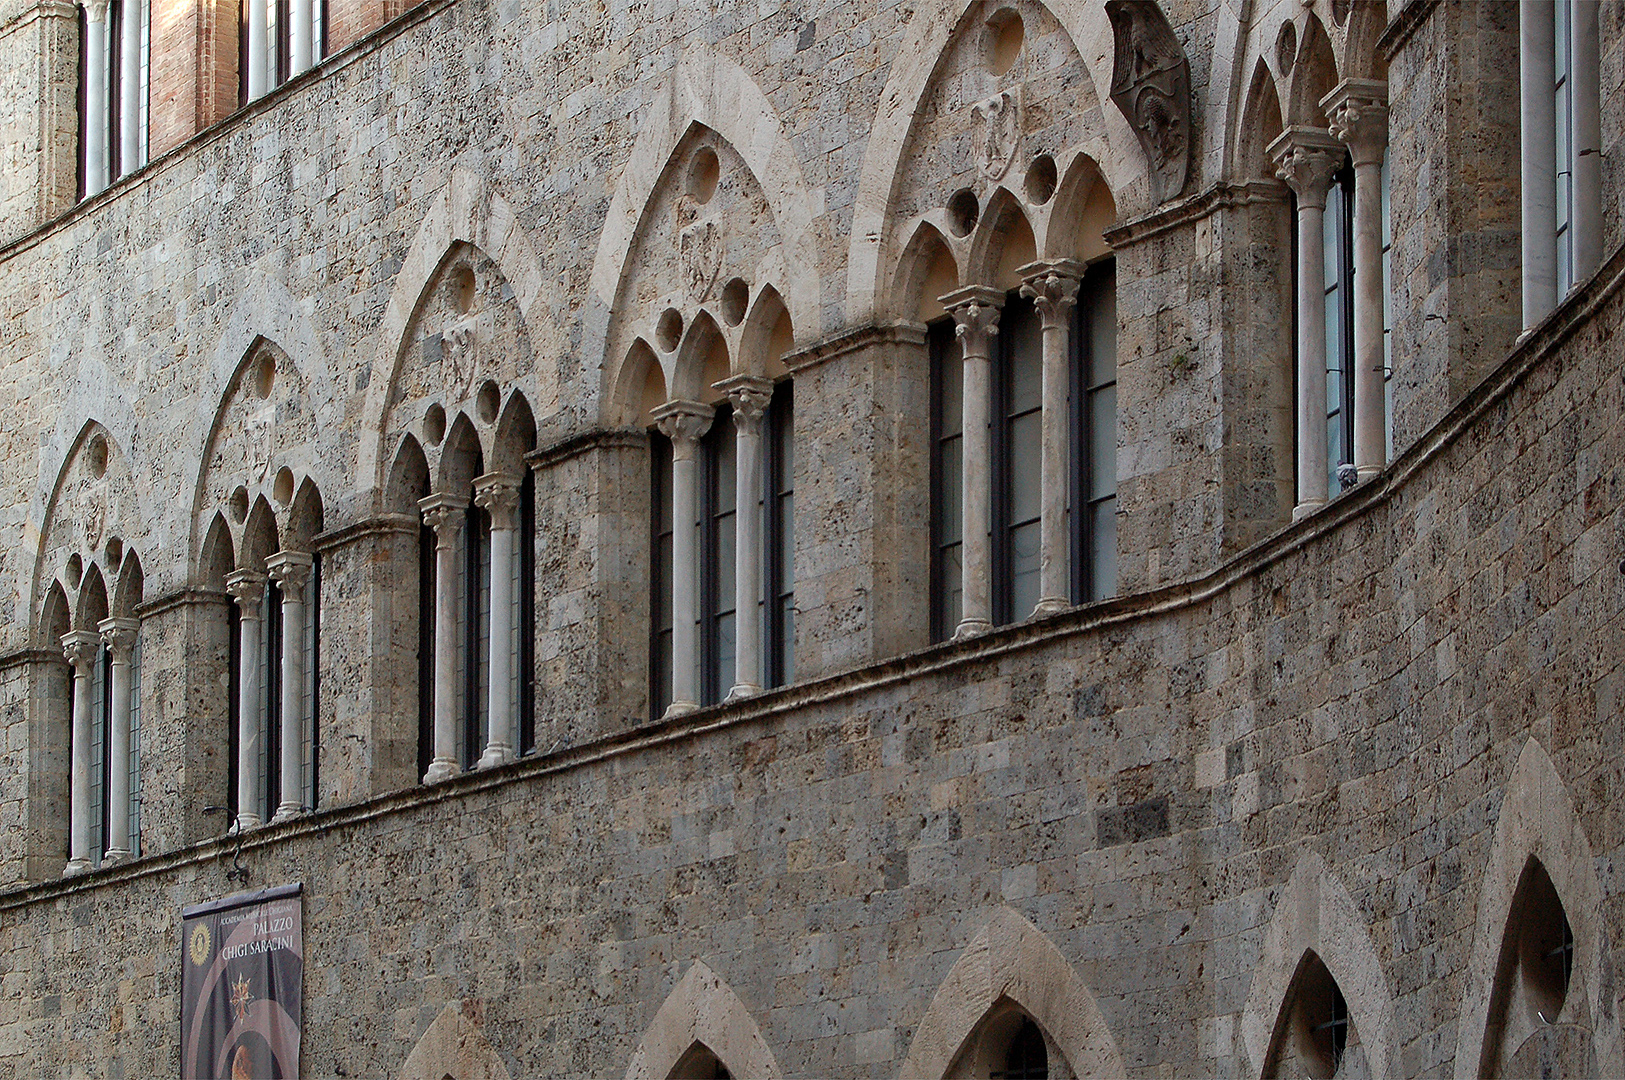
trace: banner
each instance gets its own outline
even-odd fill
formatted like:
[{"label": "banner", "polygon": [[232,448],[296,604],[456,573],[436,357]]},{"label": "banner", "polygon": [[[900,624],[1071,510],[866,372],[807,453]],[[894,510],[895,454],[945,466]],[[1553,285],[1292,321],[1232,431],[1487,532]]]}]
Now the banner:
[{"label": "banner", "polygon": [[242,894],[182,909],[182,1080],[274,1080],[298,1077],[302,1016],[302,885],[292,884]]}]

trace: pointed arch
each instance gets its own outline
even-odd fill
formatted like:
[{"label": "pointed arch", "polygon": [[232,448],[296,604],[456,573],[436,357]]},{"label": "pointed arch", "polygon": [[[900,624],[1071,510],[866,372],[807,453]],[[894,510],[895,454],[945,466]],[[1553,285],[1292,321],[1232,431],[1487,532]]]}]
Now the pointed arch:
[{"label": "pointed arch", "polygon": [[43,650],[52,651],[61,648],[61,638],[72,629],[71,610],[65,590],[60,581],[53,579],[42,606],[39,627],[39,645]]},{"label": "pointed arch", "polygon": [[1066,1058],[1075,1076],[1126,1076],[1123,1060],[1092,994],[1054,943],[1029,921],[1009,907],[999,907],[988,924],[975,934],[947,975],[916,1030],[900,1074],[905,1080],[941,1078],[966,1049],[967,1042],[992,1012],[1011,1003],[1032,1018]]},{"label": "pointed arch", "polygon": [[527,400],[521,391],[514,390],[498,420],[489,469],[493,472],[504,472],[514,476],[522,476],[526,468],[525,457],[536,446],[536,425]]},{"label": "pointed arch", "polygon": [[313,550],[315,537],[322,532],[324,525],[323,501],[318,487],[311,478],[306,477],[299,486],[288,512],[286,534],[283,540],[284,547],[290,550],[308,553]]},{"label": "pointed arch", "polygon": [[1259,58],[1249,89],[1236,148],[1236,159],[1233,164],[1235,174],[1243,179],[1275,178],[1275,166],[1266,149],[1284,130],[1280,101],[1274,77],[1265,61]]},{"label": "pointed arch", "polygon": [[[902,175],[910,135],[941,58],[962,27],[965,18],[981,0],[929,0],[916,6],[881,96],[882,106],[867,140],[849,234],[847,320],[854,323],[875,316],[884,297],[883,236]],[[1100,164],[1106,180],[1131,212],[1150,207],[1146,157],[1127,121],[1116,107],[1102,106],[1104,132],[1086,148]],[[1115,39],[1103,4],[1075,0],[1051,0],[1044,4],[1070,37],[1085,66],[1098,103],[1109,103]]]},{"label": "pointed arch", "polygon": [[1007,291],[1021,284],[1016,268],[1036,259],[1036,239],[1030,220],[1020,202],[1007,188],[1000,186],[989,197],[972,238],[965,276],[968,280],[987,283]]},{"label": "pointed arch", "polygon": [[1111,191],[1095,161],[1086,154],[1077,153],[1069,164],[1057,188],[1044,240],[1043,257],[1047,259],[1072,258],[1088,263],[1107,255],[1111,251],[1102,234],[1116,222],[1117,210]]},{"label": "pointed arch", "polygon": [[748,1008],[728,984],[699,959],[695,961],[659,1009],[633,1054],[626,1076],[627,1080],[667,1080],[697,1043],[703,1044],[734,1076],[776,1080],[783,1075]]},{"label": "pointed arch", "polygon": [[782,377],[787,373],[782,360],[784,353],[793,346],[794,335],[793,322],[777,290],[771,285],[765,285],[759,291],[741,328],[739,354],[734,360],[734,372],[757,374],[772,378]]},{"label": "pointed arch", "polygon": [[634,339],[616,372],[615,383],[610,389],[605,409],[607,422],[624,426],[648,427],[649,412],[668,398],[665,373],[653,349],[641,336]]},{"label": "pointed arch", "polygon": [[445,1005],[414,1046],[401,1069],[402,1080],[508,1080],[511,1074],[484,1034],[483,1011],[476,1002],[453,1001]]},{"label": "pointed arch", "polygon": [[[446,185],[432,200],[396,276],[385,311],[377,332],[359,430],[355,484],[364,497],[376,498],[384,482],[386,426],[389,405],[402,362],[407,332],[423,301],[426,289],[459,242],[475,245],[495,263],[514,292],[518,312],[529,328],[541,324],[546,311],[548,281],[535,246],[508,200],[483,177],[461,166],[454,168]],[[537,362],[534,406],[544,417],[557,410],[559,393],[556,364]]]},{"label": "pointed arch", "polygon": [[726,378],[730,370],[727,341],[722,332],[708,312],[702,310],[697,312],[687,328],[677,351],[671,384],[674,397],[700,401],[713,401],[721,396],[711,384]]},{"label": "pointed arch", "polygon": [[212,519],[200,552],[197,574],[197,581],[205,587],[220,590],[224,590],[226,577],[234,570],[236,563],[231,532],[223,514],[217,512]]},{"label": "pointed arch", "polygon": [[609,323],[616,295],[625,274],[640,222],[675,151],[697,123],[715,132],[733,146],[759,182],[783,241],[784,300],[799,331],[816,336],[825,328],[815,222],[825,214],[821,190],[807,185],[799,158],[780,116],[761,88],[742,67],[698,44],[688,48],[659,87],[639,123],[639,135],[611,199],[593,264],[590,293],[583,315],[583,355],[611,370]]},{"label": "pointed arch", "polygon": [[406,434],[401,441],[392,464],[386,489],[384,508],[386,511],[416,515],[418,511],[418,501],[430,494],[429,471],[427,460],[417,439],[410,434]]},{"label": "pointed arch", "polygon": [[1378,42],[1387,27],[1387,5],[1381,0],[1354,0],[1345,29],[1345,40],[1343,52],[1343,68],[1345,77],[1366,78],[1386,81],[1387,65],[1378,48]]},{"label": "pointed arch", "polygon": [[949,244],[934,224],[922,220],[905,246],[895,271],[890,307],[897,314],[924,322],[945,314],[937,298],[954,290],[963,279]]},{"label": "pointed arch", "polygon": [[121,566],[118,571],[111,612],[114,616],[126,618],[135,616],[136,608],[142,603],[144,588],[144,575],[140,559],[134,551],[129,551],[125,555]]},{"label": "pointed arch", "polygon": [[269,503],[261,496],[254,503],[246,519],[243,530],[238,569],[265,572],[265,559],[281,549],[275,515]]},{"label": "pointed arch", "polygon": [[83,580],[78,591],[78,601],[74,621],[75,628],[94,631],[100,622],[108,618],[109,608],[107,592],[101,570],[94,562],[86,567]]},{"label": "pointed arch", "polygon": [[1320,104],[1321,99],[1335,87],[1339,80],[1339,72],[1332,43],[1323,25],[1312,11],[1305,15],[1297,55],[1292,70],[1286,80],[1286,119],[1288,124],[1312,126],[1323,129],[1329,125]]},{"label": "pointed arch", "polygon": [[1261,1075],[1269,1062],[1271,1045],[1282,1010],[1305,954],[1313,952],[1324,965],[1346,998],[1351,1021],[1358,1032],[1373,1076],[1388,1076],[1398,1064],[1393,1043],[1394,1022],[1392,994],[1364,917],[1336,874],[1317,852],[1304,852],[1277,900],[1253,977],[1242,1019],[1242,1034],[1254,1075]]},{"label": "pointed arch", "polygon": [[1531,856],[1538,859],[1563,905],[1572,929],[1574,988],[1581,993],[1592,1022],[1598,1076],[1625,1075],[1619,1024],[1611,998],[1614,979],[1608,955],[1613,947],[1602,919],[1603,892],[1597,873],[1592,849],[1567,788],[1542,745],[1532,737],[1527,740],[1507,784],[1487,862],[1483,869],[1472,948],[1468,961],[1460,1010],[1455,1062],[1458,1076],[1474,1075],[1484,1057],[1490,1031],[1491,1007],[1504,936],[1519,886]]},{"label": "pointed arch", "polygon": [[[42,503],[37,536],[33,537],[32,570],[29,595],[31,604],[54,580],[46,564],[54,550],[57,558],[62,557],[61,516],[73,513],[68,504],[71,499],[71,478],[81,457],[96,439],[102,440],[105,457],[105,468],[123,471],[125,464],[119,444],[108,427],[96,419],[87,418],[80,423],[74,436],[68,444],[54,472],[48,474],[42,470],[41,480],[50,475],[51,485]],[[103,501],[107,488],[102,488],[103,494],[94,497],[104,515],[104,525],[111,527],[117,523],[105,520],[110,510]],[[70,544],[89,558],[98,554],[76,539]],[[82,502],[78,509],[82,512],[85,508]],[[85,480],[81,469],[80,480]]]},{"label": "pointed arch", "polygon": [[484,455],[475,427],[464,413],[459,412],[446,436],[439,466],[439,473],[434,489],[437,493],[466,495],[474,479],[484,472]]}]

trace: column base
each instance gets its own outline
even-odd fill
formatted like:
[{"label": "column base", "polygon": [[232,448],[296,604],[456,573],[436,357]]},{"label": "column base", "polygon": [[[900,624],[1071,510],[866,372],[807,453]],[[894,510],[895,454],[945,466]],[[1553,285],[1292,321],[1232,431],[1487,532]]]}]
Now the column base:
[{"label": "column base", "polygon": [[127,861],[132,858],[133,854],[129,849],[120,848],[108,850],[103,856],[102,863],[104,867]]},{"label": "column base", "polygon": [[240,832],[249,828],[255,828],[260,826],[263,822],[258,814],[248,813],[238,815],[235,824],[236,830]]},{"label": "column base", "polygon": [[725,698],[725,702],[734,702],[762,693],[762,687],[751,683],[740,682],[735,684],[730,690]]},{"label": "column base", "polygon": [[661,718],[662,720],[675,718],[698,710],[699,706],[695,703],[684,701],[673,701],[664,712]]},{"label": "column base", "polygon": [[1316,512],[1327,504],[1325,500],[1309,500],[1298,503],[1294,508],[1292,515],[1293,521],[1298,521]]},{"label": "column base", "polygon": [[1357,484],[1362,484],[1378,476],[1382,473],[1384,466],[1372,465],[1362,465],[1357,467]]},{"label": "column base", "polygon": [[986,634],[994,628],[989,620],[977,618],[966,618],[961,621],[954,633],[953,640],[961,640]]},{"label": "column base", "polygon": [[279,805],[271,820],[272,825],[289,820],[302,814],[303,808],[301,804],[285,803]]},{"label": "column base", "polygon": [[511,762],[517,758],[511,747],[504,744],[493,744],[487,746],[474,768],[481,770],[498,767]]},{"label": "column base", "polygon": [[1037,618],[1057,614],[1068,609],[1071,605],[1067,600],[1056,598],[1044,598],[1039,600],[1029,618]]},{"label": "column base", "polygon": [[458,775],[460,771],[458,764],[452,759],[448,757],[436,757],[432,761],[423,778],[423,783],[430,784],[441,782],[452,778]]},{"label": "column base", "polygon": [[64,877],[71,877],[89,872],[92,868],[91,863],[86,859],[71,859],[64,868],[62,875]]}]

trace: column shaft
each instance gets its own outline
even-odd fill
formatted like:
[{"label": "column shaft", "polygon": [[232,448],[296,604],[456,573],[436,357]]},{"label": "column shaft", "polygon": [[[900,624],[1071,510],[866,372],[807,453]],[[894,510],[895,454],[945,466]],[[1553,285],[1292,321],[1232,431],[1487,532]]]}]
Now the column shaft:
[{"label": "column shaft", "polygon": [[1071,316],[1084,267],[1068,259],[1051,264],[1036,263],[1020,268],[1024,278],[1022,294],[1032,298],[1041,320],[1042,343],[1040,498],[1040,597],[1032,614],[1038,617],[1063,610],[1071,604],[1072,592],[1067,507],[1071,483],[1070,391],[1071,387],[1070,342]]},{"label": "column shaft", "polygon": [[91,665],[96,662],[99,640],[96,635],[86,631],[73,631],[63,637],[64,652],[73,669],[72,690],[71,750],[69,807],[70,858],[64,870],[64,877],[92,869],[92,824],[90,799],[93,762],[91,757],[92,725],[90,706],[90,685]]},{"label": "column shaft", "polygon": [[290,51],[290,77],[308,70],[314,63],[313,44],[313,0],[292,0],[290,7],[291,24],[289,29]]},{"label": "column shaft", "polygon": [[261,650],[261,618],[260,607],[264,592],[265,576],[251,571],[239,571],[227,577],[227,588],[239,605],[239,680],[237,790],[238,830],[261,824],[260,805],[262,798],[259,765],[261,712],[263,692],[259,674]]},{"label": "column shaft", "polygon": [[764,377],[743,374],[714,384],[731,397],[736,435],[735,593],[736,623],[735,681],[727,696],[731,701],[759,693],[766,682],[763,645],[764,613],[762,602],[764,579],[762,559],[765,541],[763,496],[764,454],[763,426],[765,413],[771,401],[772,382]]},{"label": "column shaft", "polygon": [[1554,13],[1552,0],[1520,0],[1520,95],[1522,267],[1523,328],[1531,328],[1555,308],[1557,273],[1556,231],[1554,55]]},{"label": "column shaft", "polygon": [[515,546],[515,512],[518,500],[518,481],[504,474],[490,474],[476,480],[476,502],[491,514],[488,712],[488,741],[477,764],[478,769],[503,765],[515,758],[517,741],[511,695],[513,678],[510,650],[514,635],[515,621],[512,581]]},{"label": "column shaft", "polygon": [[1355,321],[1354,328],[1355,369],[1354,390],[1354,460],[1361,483],[1380,473],[1386,465],[1384,310],[1384,285],[1382,254],[1381,154],[1373,161],[1358,161],[1355,167],[1354,250]]},{"label": "column shaft", "polygon": [[1001,291],[973,285],[943,296],[940,300],[956,319],[956,333],[962,345],[962,539],[961,620],[953,636],[960,639],[992,629],[991,588],[991,473],[992,469],[990,431],[991,384],[990,353],[1003,300]]},{"label": "column shaft", "polygon": [[109,182],[107,157],[108,89],[106,0],[86,5],[86,40],[85,103],[86,137],[83,149],[86,197],[94,195],[105,189]]},{"label": "column shaft", "polygon": [[119,110],[120,120],[120,175],[128,174],[140,167],[140,34],[141,0],[118,0],[121,4],[121,78]]},{"label": "column shaft", "polygon": [[248,0],[247,53],[248,74],[247,79],[247,97],[251,101],[263,96],[272,87],[268,71],[268,0]]},{"label": "column shaft", "polygon": [[1595,0],[1574,0],[1570,10],[1570,81],[1572,102],[1570,144],[1572,156],[1571,192],[1572,210],[1570,230],[1573,238],[1574,279],[1577,284],[1590,277],[1600,264],[1604,231],[1601,214],[1600,167],[1601,163],[1599,5]]},{"label": "column shaft", "polygon": [[442,781],[458,774],[462,770],[456,755],[457,685],[455,657],[458,622],[455,555],[455,540],[467,504],[444,495],[434,495],[420,502],[425,518],[436,534],[435,572],[436,584],[434,627],[434,757],[423,779],[426,784]]},{"label": "column shaft", "polygon": [[676,716],[699,708],[698,671],[699,564],[697,546],[697,451],[699,439],[709,428],[714,410],[707,404],[685,401],[669,401],[653,413],[661,431],[673,442],[672,495],[673,531],[672,556],[672,700],[664,716]]},{"label": "column shaft", "polygon": [[130,856],[133,850],[130,833],[130,772],[132,701],[132,665],[135,640],[139,625],[138,620],[127,618],[111,618],[102,622],[98,628],[110,654],[111,711],[107,721],[107,741],[109,766],[106,792],[108,825],[104,861],[117,861]]},{"label": "column shaft", "polygon": [[313,565],[311,555],[284,550],[268,560],[268,567],[277,580],[282,592],[282,630],[279,785],[281,790],[274,820],[284,820],[304,810],[302,761],[306,655],[304,649],[306,609],[304,593]]}]

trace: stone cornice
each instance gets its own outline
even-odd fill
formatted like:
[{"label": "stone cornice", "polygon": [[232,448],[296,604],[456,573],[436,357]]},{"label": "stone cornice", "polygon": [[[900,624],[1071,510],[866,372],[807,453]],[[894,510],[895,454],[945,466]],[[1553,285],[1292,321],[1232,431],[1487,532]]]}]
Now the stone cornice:
[{"label": "stone cornice", "polygon": [[57,0],[42,0],[0,25],[0,39],[41,19],[47,18],[78,19],[78,5]]},{"label": "stone cornice", "polygon": [[420,523],[418,516],[414,514],[387,512],[354,523],[318,534],[312,541],[315,554],[324,554],[360,542],[365,539],[382,534],[417,535]]},{"label": "stone cornice", "polygon": [[1424,23],[1439,4],[1441,0],[1411,0],[1388,25],[1377,41],[1374,52],[1386,62],[1391,62],[1419,27]]},{"label": "stone cornice", "polygon": [[792,374],[797,374],[861,349],[878,345],[893,344],[924,345],[928,335],[923,324],[907,321],[886,323],[873,323],[845,329],[786,354],[783,361]]},{"label": "stone cornice", "polygon": [[544,447],[540,447],[525,455],[525,463],[533,470],[548,468],[596,449],[642,448],[647,446],[647,437],[643,431],[626,428],[596,428],[568,435]]},{"label": "stone cornice", "polygon": [[0,656],[0,672],[6,672],[13,668],[33,663],[64,663],[60,650],[29,648],[14,651]]},{"label": "stone cornice", "polygon": [[1194,195],[1119,224],[1103,233],[1104,238],[1114,249],[1130,246],[1176,228],[1202,219],[1224,209],[1261,203],[1286,203],[1289,193],[1285,184],[1275,180],[1252,180],[1234,183],[1222,181]]},{"label": "stone cornice", "polygon": [[144,620],[162,614],[176,607],[194,605],[223,605],[230,602],[230,596],[223,590],[218,590],[190,587],[184,587],[161,595],[135,607],[135,615]]}]

